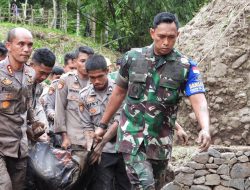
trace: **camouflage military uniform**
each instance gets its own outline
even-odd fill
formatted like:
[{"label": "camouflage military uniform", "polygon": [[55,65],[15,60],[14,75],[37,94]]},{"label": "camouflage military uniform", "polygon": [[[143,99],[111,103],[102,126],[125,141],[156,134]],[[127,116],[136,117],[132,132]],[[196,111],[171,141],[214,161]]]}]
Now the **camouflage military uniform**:
[{"label": "camouflage military uniform", "polygon": [[34,113],[31,107],[32,99],[32,87],[35,75],[35,71],[30,67],[24,64],[23,70],[14,72],[9,62],[8,57],[6,59],[0,62],[0,122],[1,120],[0,129],[0,189],[9,190],[13,189],[18,190],[23,188],[26,169],[28,150],[28,144],[26,132],[27,128],[27,118],[34,122]]},{"label": "camouflage military uniform", "polygon": [[113,80],[115,81],[117,77],[118,73],[118,71],[113,71],[115,72],[108,73],[108,77]]},{"label": "camouflage military uniform", "polygon": [[[93,190],[108,189],[113,189],[113,181],[115,178],[116,184],[116,189],[123,190],[130,190],[130,184],[126,174],[124,162],[121,153],[117,153],[115,150],[115,141],[114,139],[107,143],[106,143],[103,149],[101,157],[101,161],[98,165],[97,170],[97,179],[92,182],[90,189]],[[108,79],[108,85],[106,90],[100,91],[96,91],[93,85],[91,84],[86,87],[80,91],[80,99],[79,110],[81,121],[82,126],[84,127],[84,131],[94,131],[96,126],[98,126],[107,104],[109,98],[112,92],[114,84],[114,80]],[[119,110],[110,122],[110,126],[115,120],[120,120],[120,112]]]},{"label": "camouflage military uniform", "polygon": [[184,56],[175,50],[165,56],[155,56],[153,52],[153,44],[152,46],[139,49],[132,50],[125,54],[116,82],[120,86],[128,90],[121,116],[120,127],[118,130],[118,140],[116,148],[119,152],[123,152],[128,175],[135,189],[152,189],[159,188],[167,163],[171,156],[173,136],[178,104],[179,100],[184,92],[189,96],[196,93],[200,93],[204,92],[204,87],[199,74],[195,74],[193,71],[196,66],[194,62],[190,61]]}]

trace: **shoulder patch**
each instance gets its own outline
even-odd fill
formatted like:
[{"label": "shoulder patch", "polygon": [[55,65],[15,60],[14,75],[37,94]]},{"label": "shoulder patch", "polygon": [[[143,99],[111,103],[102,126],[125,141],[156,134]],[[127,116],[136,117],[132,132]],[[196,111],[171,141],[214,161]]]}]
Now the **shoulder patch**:
[{"label": "shoulder patch", "polygon": [[58,86],[57,84],[58,89],[62,89],[64,87],[65,83],[66,82],[62,79],[61,78],[58,82]]}]

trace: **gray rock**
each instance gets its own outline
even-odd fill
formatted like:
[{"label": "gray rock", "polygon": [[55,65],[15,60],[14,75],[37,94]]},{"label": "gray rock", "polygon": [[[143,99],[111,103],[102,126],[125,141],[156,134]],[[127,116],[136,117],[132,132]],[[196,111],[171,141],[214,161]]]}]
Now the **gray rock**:
[{"label": "gray rock", "polygon": [[204,164],[208,162],[209,157],[208,152],[204,152],[197,154],[194,156],[193,156],[192,160],[198,163]]},{"label": "gray rock", "polygon": [[214,158],[214,164],[219,164],[217,165],[222,164],[225,162],[225,159],[219,158]]},{"label": "gray rock", "polygon": [[176,183],[172,182],[169,183],[162,188],[161,190],[182,190],[182,186]]},{"label": "gray rock", "polygon": [[243,156],[238,157],[238,160],[243,163],[246,162],[250,161],[249,160],[247,156],[245,155],[241,155]]},{"label": "gray rock", "polygon": [[228,181],[228,185],[229,187],[233,187],[239,190],[244,190],[244,179],[233,179]]},{"label": "gray rock", "polygon": [[212,173],[216,174],[217,172],[217,170],[212,169],[208,169],[209,172]]},{"label": "gray rock", "polygon": [[190,174],[180,173],[175,177],[175,181],[182,184],[191,186],[193,184],[194,174]]},{"label": "gray rock", "polygon": [[210,187],[202,185],[192,185],[190,189],[191,190],[212,190]]},{"label": "gray rock", "polygon": [[231,180],[230,176],[224,175],[220,175],[221,178],[225,180]]},{"label": "gray rock", "polygon": [[193,180],[193,183],[198,185],[206,183],[205,182],[205,177],[203,176],[198,178],[197,178]]},{"label": "gray rock", "polygon": [[232,179],[241,178],[249,177],[250,175],[250,162],[246,163],[237,163],[234,165],[233,166],[231,170],[230,175]]},{"label": "gray rock", "polygon": [[215,164],[205,164],[206,168],[211,169],[217,169],[219,166]]},{"label": "gray rock", "polygon": [[229,175],[229,171],[230,169],[228,165],[224,164],[222,164],[217,170],[217,174],[225,175]]},{"label": "gray rock", "polygon": [[231,165],[235,164],[238,160],[236,157],[235,157],[231,158],[231,159],[226,162]]},{"label": "gray rock", "polygon": [[221,77],[225,76],[227,72],[227,67],[228,69],[227,65],[221,63],[217,63],[213,69],[212,70],[211,76],[220,77]]},{"label": "gray rock", "polygon": [[189,162],[185,165],[192,168],[196,170],[203,169],[205,168],[205,165],[204,164],[200,164],[195,162]]},{"label": "gray rock", "polygon": [[249,190],[250,188],[250,177],[245,181],[245,185],[244,185],[246,190]]},{"label": "gray rock", "polygon": [[237,151],[236,153],[236,157],[237,155],[238,157],[243,155],[243,151]]},{"label": "gray rock", "polygon": [[212,156],[216,158],[220,158],[221,157],[221,153],[218,151],[212,148],[210,148],[208,149],[208,153],[211,157]]},{"label": "gray rock", "polygon": [[206,175],[206,180],[205,185],[219,185],[220,183],[220,176],[217,174],[208,174],[210,175]]},{"label": "gray rock", "polygon": [[210,157],[208,161],[208,163],[213,163],[214,159],[213,157]]},{"label": "gray rock", "polygon": [[248,152],[244,152],[244,156],[245,155],[249,157],[250,155],[250,151],[246,151]]},{"label": "gray rock", "polygon": [[236,153],[230,152],[224,152],[226,153],[221,153],[221,158],[225,158],[225,159],[229,160],[236,155],[234,154]]},{"label": "gray rock", "polygon": [[206,170],[196,170],[194,174],[194,177],[198,177],[207,175],[208,174],[210,173]]},{"label": "gray rock", "polygon": [[242,64],[246,62],[248,58],[248,54],[246,54],[248,53],[244,54],[237,59],[232,65],[233,70],[234,69],[239,68]]},{"label": "gray rock", "polygon": [[212,190],[234,190],[234,188],[231,188],[225,187],[221,185],[214,187],[214,189]]},{"label": "gray rock", "polygon": [[181,167],[175,170],[176,173],[182,172],[185,173],[195,173],[195,169],[188,167]]}]

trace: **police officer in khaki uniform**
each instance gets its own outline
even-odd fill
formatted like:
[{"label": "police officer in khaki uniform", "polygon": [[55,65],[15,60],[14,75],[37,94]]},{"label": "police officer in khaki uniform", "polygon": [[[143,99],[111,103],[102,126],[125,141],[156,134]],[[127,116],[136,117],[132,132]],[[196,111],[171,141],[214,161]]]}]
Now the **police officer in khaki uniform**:
[{"label": "police officer in khaki uniform", "polygon": [[[52,77],[52,82],[50,86],[49,87],[48,93],[46,95],[44,99],[45,99],[45,109],[46,115],[49,121],[50,125],[50,129],[51,133],[54,133],[54,126],[55,112],[55,108],[56,90],[58,83],[60,77],[58,79],[54,79],[54,74]],[[63,69],[57,66],[54,67],[52,73],[56,74],[56,76],[61,76],[64,73],[71,72],[75,70],[76,68],[74,61],[75,57],[75,54],[71,52],[72,53],[66,53],[64,57],[64,67]]]},{"label": "police officer in khaki uniform", "polygon": [[31,64],[36,73],[35,78],[34,91],[35,91],[33,95],[34,96],[32,105],[36,113],[36,116],[41,119],[40,120],[44,121],[46,125],[45,124],[47,131],[49,128],[47,118],[44,110],[43,107],[40,102],[39,99],[43,91],[43,89],[42,82],[51,74],[56,58],[53,52],[46,48],[41,48],[36,50],[32,57]]},{"label": "police officer in khaki uniform", "polygon": [[[114,84],[113,80],[108,78],[108,71],[107,64],[105,58],[101,55],[95,54],[87,60],[86,65],[86,69],[88,73],[91,84],[87,86],[82,90],[80,92],[80,98],[79,111],[81,120],[81,124],[84,128],[85,134],[89,131],[95,131],[95,129],[99,124],[109,98],[112,92]],[[113,133],[113,136],[104,135],[103,139],[96,147],[94,151],[97,154],[101,155],[101,160],[97,168],[97,175],[96,180],[92,181],[88,189],[95,190],[105,189],[108,190],[116,189],[123,190],[130,190],[131,186],[125,170],[125,165],[121,153],[117,153],[115,150],[115,133]],[[110,121],[109,125],[114,125],[117,127],[120,116],[120,110],[115,115]],[[91,156],[90,158],[93,163],[95,160],[95,156]],[[114,184],[116,184],[116,188],[114,188]]]},{"label": "police officer in khaki uniform", "polygon": [[1,120],[0,129],[0,190],[22,190],[24,184],[27,160],[28,146],[26,133],[27,127],[27,119],[32,125],[33,132],[31,133],[37,137],[43,133],[43,123],[36,121],[31,105],[32,103],[32,88],[35,75],[35,71],[30,67],[25,64],[29,58],[32,51],[33,39],[31,32],[23,28],[15,28],[9,31],[7,38],[6,46],[8,50],[8,57],[4,60],[0,62],[0,122]]},{"label": "police officer in khaki uniform", "polygon": [[62,137],[62,142],[61,147],[65,149],[71,148],[73,157],[76,156],[80,165],[81,172],[83,170],[86,162],[83,160],[85,155],[87,154],[87,151],[83,149],[85,142],[83,132],[83,126],[81,126],[80,121],[78,110],[79,100],[79,91],[87,85],[88,81],[88,77],[87,73],[85,69],[85,63],[89,56],[95,53],[92,48],[85,46],[81,46],[75,52],[77,68],[77,72],[70,72],[63,75],[61,77],[59,80],[56,92],[55,117],[55,133],[60,133]]}]

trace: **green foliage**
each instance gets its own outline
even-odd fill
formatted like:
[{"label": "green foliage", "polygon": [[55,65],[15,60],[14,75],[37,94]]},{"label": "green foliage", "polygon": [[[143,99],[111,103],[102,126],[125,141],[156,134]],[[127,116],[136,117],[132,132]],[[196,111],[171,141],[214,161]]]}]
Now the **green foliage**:
[{"label": "green foliage", "polygon": [[45,47],[46,47],[52,50],[56,55],[57,59],[57,63],[63,64],[63,57],[66,52],[72,51],[79,46],[83,45],[87,45],[91,47],[97,52],[104,55],[109,58],[110,58],[112,62],[115,62],[116,60],[120,55],[118,52],[112,51],[106,48],[101,48],[100,44],[96,43],[90,38],[86,38],[78,37],[75,35],[65,35],[62,31],[55,29],[42,28],[40,27],[24,25],[20,24],[4,23],[0,23],[1,32],[0,33],[0,42],[4,41],[6,37],[7,33],[11,28],[18,27],[24,27],[32,31],[32,33],[34,37],[34,44],[33,48],[34,50],[38,48]]},{"label": "green foliage", "polygon": [[[182,25],[186,24],[204,4],[211,0],[153,0],[107,0],[103,1],[97,0],[55,0],[57,3],[57,11],[64,10],[67,12],[67,32],[71,34],[76,33],[77,17],[77,9],[80,13],[80,36],[88,36],[93,34],[93,22],[96,22],[95,29],[95,40],[107,47],[121,51],[125,51],[133,47],[145,46],[151,43],[151,40],[149,34],[149,29],[152,25],[153,18],[157,13],[165,11],[171,12],[177,15],[181,24]],[[52,9],[53,5],[53,1],[49,0],[28,0],[29,4],[36,8]],[[8,7],[8,0],[0,0],[0,8],[4,6]],[[24,3],[26,0],[17,0],[17,3]],[[61,22],[59,17],[57,22]]]}]

